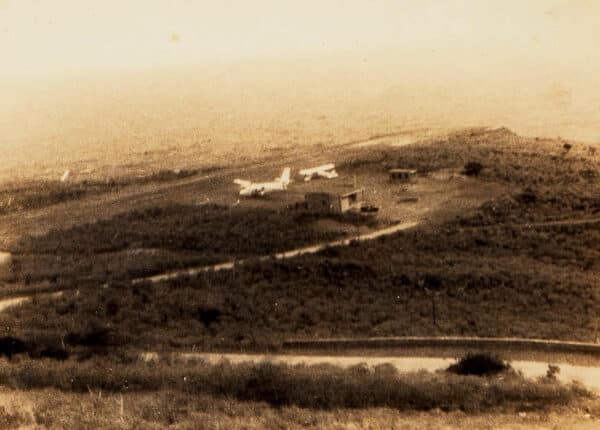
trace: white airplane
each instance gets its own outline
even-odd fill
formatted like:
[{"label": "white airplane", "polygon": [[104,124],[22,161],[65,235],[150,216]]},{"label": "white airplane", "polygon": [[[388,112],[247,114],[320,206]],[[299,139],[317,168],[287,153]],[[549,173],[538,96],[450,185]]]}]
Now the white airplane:
[{"label": "white airplane", "polygon": [[335,170],[335,164],[328,164],[312,168],[300,170],[299,174],[304,176],[304,181],[309,181],[314,178],[318,178],[320,177],[330,179],[337,178],[338,174]]},{"label": "white airplane", "polygon": [[254,183],[250,181],[240,179],[236,179],[232,182],[241,186],[242,187],[239,193],[242,196],[263,196],[268,192],[286,190],[287,186],[290,182],[290,168],[286,167],[283,171],[281,177],[275,178],[274,182]]}]

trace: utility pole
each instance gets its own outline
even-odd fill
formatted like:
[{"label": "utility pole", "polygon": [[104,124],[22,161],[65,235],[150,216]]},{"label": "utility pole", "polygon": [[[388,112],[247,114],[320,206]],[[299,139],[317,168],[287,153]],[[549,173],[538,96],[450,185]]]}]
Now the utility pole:
[{"label": "utility pole", "polygon": [[437,327],[439,328],[437,321],[436,304],[435,297],[435,293],[432,293],[431,295],[432,307],[432,314],[433,324]]},{"label": "utility pole", "polygon": [[439,326],[437,320],[437,313],[435,297],[435,292],[432,291],[425,287],[425,289],[426,293],[430,296],[431,302],[432,321],[435,327],[439,328]]}]

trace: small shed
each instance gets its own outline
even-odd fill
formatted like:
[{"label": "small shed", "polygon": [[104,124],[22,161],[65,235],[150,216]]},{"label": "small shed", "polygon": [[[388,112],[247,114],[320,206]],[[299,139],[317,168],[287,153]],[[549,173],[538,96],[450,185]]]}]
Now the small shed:
[{"label": "small shed", "polygon": [[389,170],[390,179],[394,181],[409,182],[414,178],[417,172],[416,170],[395,168]]},{"label": "small shed", "polygon": [[308,211],[316,213],[342,213],[353,209],[360,210],[360,209],[364,203],[364,189],[361,188],[341,194],[329,192],[310,192],[305,194],[305,206]]}]

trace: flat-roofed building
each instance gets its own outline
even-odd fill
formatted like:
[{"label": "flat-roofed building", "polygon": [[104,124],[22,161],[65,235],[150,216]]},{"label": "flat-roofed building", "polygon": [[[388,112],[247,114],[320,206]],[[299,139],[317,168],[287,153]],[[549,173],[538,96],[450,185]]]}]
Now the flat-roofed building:
[{"label": "flat-roofed building", "polygon": [[318,213],[342,213],[351,210],[360,210],[364,203],[364,189],[360,188],[344,193],[322,192],[309,192],[305,194],[305,206],[308,211]]},{"label": "flat-roofed building", "polygon": [[391,180],[395,181],[408,182],[412,181],[418,171],[410,169],[405,169],[395,168],[389,170],[389,175]]}]

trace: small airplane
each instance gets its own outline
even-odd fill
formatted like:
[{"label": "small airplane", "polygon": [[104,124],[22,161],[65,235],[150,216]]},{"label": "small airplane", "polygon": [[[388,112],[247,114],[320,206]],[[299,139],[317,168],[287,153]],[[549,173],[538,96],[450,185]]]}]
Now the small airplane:
[{"label": "small airplane", "polygon": [[300,175],[304,176],[304,181],[309,181],[314,178],[318,178],[320,177],[330,179],[337,178],[338,174],[335,170],[335,164],[327,164],[312,168],[300,170],[299,173]]},{"label": "small airplane", "polygon": [[242,187],[239,193],[242,196],[248,196],[252,197],[257,196],[263,196],[267,193],[274,191],[279,191],[286,190],[287,186],[290,182],[290,168],[286,167],[283,171],[281,176],[277,178],[272,182],[258,183],[240,179],[236,179],[232,182]]}]

